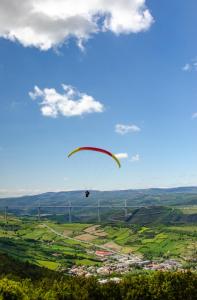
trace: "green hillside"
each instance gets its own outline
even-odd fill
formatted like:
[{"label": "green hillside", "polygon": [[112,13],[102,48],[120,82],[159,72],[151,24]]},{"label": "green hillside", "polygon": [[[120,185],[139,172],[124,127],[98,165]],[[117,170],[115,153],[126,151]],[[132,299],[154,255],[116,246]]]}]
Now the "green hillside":
[{"label": "green hillside", "polygon": [[144,273],[136,272],[122,277],[120,281],[116,282],[112,280],[108,280],[105,284],[102,284],[94,277],[87,278],[83,277],[76,277],[66,276],[60,273],[36,266],[29,263],[24,263],[14,259],[7,255],[0,253],[0,299],[5,300],[64,300],[111,300],[122,300],[126,299],[135,300],[164,300],[195,300],[197,292],[197,277],[196,273],[186,272],[150,272]]},{"label": "green hillside", "polygon": [[138,224],[142,225],[149,224],[166,224],[181,223],[185,223],[187,220],[189,223],[189,218],[188,221],[185,217],[185,216],[181,210],[175,208],[160,206],[152,206],[148,207],[143,207],[133,210],[133,212],[128,217],[126,221],[129,223],[134,224]]},{"label": "green hillside", "polygon": [[4,278],[0,279],[0,295],[1,299],[13,299],[17,300],[20,299],[44,300],[51,299],[56,300],[60,299],[73,300],[121,300],[127,299],[134,300],[141,300],[139,299],[148,300],[154,299],[161,300],[163,299],[168,300],[179,300],[183,299],[188,300],[195,300],[197,291],[196,288],[196,275],[189,273],[158,273],[150,275],[137,275],[123,279],[120,284],[109,282],[103,285],[99,283],[93,278],[86,279],[84,278],[71,278],[57,282],[56,280],[51,280],[43,278],[43,281],[39,282],[32,282],[29,280],[22,280]]},{"label": "green hillside", "polygon": [[40,267],[34,264],[32,264],[26,261],[26,262],[16,259],[4,253],[0,253],[0,271],[1,277],[10,275],[10,276],[14,278],[19,277],[22,279],[29,278],[35,280],[40,280],[44,277],[48,277],[49,278],[54,277],[58,278],[59,274],[58,273],[43,267]]},{"label": "green hillside", "polygon": [[197,225],[175,224],[165,225],[158,221],[152,224],[143,224],[129,223],[118,226],[107,224],[100,224],[100,225],[81,223],[66,224],[54,222],[48,220],[36,221],[27,220],[22,218],[14,218],[9,216],[8,223],[5,223],[3,216],[0,222],[0,252],[9,254],[11,256],[22,261],[27,261],[37,265],[46,267],[53,270],[65,270],[74,264],[79,265],[102,265],[102,263],[95,254],[96,250],[107,249],[123,254],[130,253],[138,255],[147,259],[159,259],[174,258],[185,264],[195,262],[197,250]]}]

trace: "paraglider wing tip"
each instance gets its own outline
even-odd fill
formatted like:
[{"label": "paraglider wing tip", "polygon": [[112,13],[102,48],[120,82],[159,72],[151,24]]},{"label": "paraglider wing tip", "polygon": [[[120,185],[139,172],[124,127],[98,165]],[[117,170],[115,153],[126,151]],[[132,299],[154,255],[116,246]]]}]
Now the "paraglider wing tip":
[{"label": "paraglider wing tip", "polygon": [[121,164],[118,158],[113,154],[112,155],[112,156],[118,165],[119,168],[121,168]]},{"label": "paraglider wing tip", "polygon": [[75,153],[79,151],[80,149],[81,148],[77,148],[75,149],[71,152],[69,153],[67,157],[69,158],[71,156]]}]

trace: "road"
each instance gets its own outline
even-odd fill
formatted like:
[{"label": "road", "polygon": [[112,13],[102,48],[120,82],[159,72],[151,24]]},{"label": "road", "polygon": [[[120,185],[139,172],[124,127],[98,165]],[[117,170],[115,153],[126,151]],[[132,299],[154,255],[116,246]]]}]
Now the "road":
[{"label": "road", "polygon": [[77,239],[76,238],[67,236],[61,233],[60,233],[49,226],[47,224],[43,223],[42,225],[52,232],[61,237],[65,239],[69,239],[79,243],[82,243],[90,245],[92,247],[100,249],[106,251],[108,251],[114,254],[119,255],[123,257],[128,257],[128,255],[124,254],[120,253],[122,252],[116,251],[115,251],[107,247],[99,245],[86,241],[84,241]]}]

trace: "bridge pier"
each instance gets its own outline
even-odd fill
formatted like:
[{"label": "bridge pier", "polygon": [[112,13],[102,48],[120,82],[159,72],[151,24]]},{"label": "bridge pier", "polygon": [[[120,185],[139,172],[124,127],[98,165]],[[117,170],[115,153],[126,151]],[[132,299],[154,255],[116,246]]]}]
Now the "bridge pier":
[{"label": "bridge pier", "polygon": [[97,213],[98,223],[102,222],[101,221],[100,212],[100,200],[98,200],[97,211]]},{"label": "bridge pier", "polygon": [[6,206],[4,210],[4,218],[6,224],[7,222],[7,213],[8,207]]},{"label": "bridge pier", "polygon": [[41,221],[41,209],[39,205],[38,210],[38,221]]},{"label": "bridge pier", "polygon": [[127,218],[128,213],[127,206],[127,200],[125,200],[124,207],[125,214],[125,218]]},{"label": "bridge pier", "polygon": [[72,206],[70,200],[69,203],[68,211],[69,217],[69,223],[72,223]]}]

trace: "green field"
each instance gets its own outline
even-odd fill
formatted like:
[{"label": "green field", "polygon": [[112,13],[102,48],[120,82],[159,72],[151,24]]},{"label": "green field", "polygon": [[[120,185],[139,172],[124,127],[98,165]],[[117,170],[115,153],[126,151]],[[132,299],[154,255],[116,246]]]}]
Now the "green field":
[{"label": "green field", "polygon": [[154,260],[170,258],[175,258],[183,262],[190,261],[197,256],[197,225],[184,225],[168,226],[160,225],[152,227],[150,226],[139,226],[131,225],[126,227],[107,225],[101,225],[94,229],[93,225],[77,223],[69,224],[61,224],[50,221],[41,222],[9,217],[7,224],[2,217],[0,220],[0,251],[11,255],[24,261],[29,261],[40,266],[44,266],[54,270],[59,270],[64,269],[74,264],[81,265],[100,265],[101,263],[95,255],[95,250],[103,246],[113,250],[119,253],[133,253],[145,258]]}]

